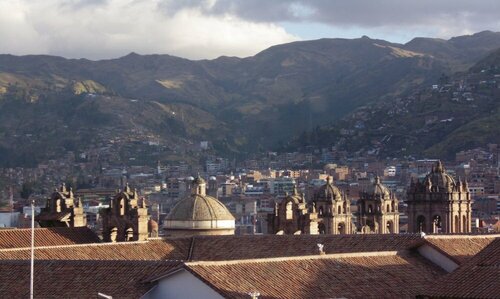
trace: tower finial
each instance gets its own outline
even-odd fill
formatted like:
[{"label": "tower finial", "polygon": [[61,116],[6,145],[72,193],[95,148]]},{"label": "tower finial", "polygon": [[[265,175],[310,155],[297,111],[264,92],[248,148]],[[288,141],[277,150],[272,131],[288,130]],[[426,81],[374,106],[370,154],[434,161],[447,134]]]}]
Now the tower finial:
[{"label": "tower finial", "polygon": [[438,160],[438,161],[435,168],[435,172],[444,172],[443,164],[442,164],[441,160]]}]

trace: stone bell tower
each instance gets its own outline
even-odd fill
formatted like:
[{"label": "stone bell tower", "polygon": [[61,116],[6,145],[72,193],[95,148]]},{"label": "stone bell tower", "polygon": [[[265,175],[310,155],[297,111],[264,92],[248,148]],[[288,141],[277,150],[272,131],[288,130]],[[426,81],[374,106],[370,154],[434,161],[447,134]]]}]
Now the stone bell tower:
[{"label": "stone bell tower", "polygon": [[325,185],[321,186],[317,192],[315,192],[313,200],[314,208],[317,210],[319,222],[318,228],[320,234],[349,234],[353,233],[352,226],[352,215],[350,209],[350,202],[345,193],[341,192],[332,182],[329,176]]},{"label": "stone bell tower", "polygon": [[377,176],[374,181],[374,183],[359,193],[360,197],[358,201],[358,222],[362,233],[399,233],[399,223],[398,200],[381,182],[380,178]]},{"label": "stone bell tower", "polygon": [[409,232],[442,233],[467,233],[471,232],[471,206],[472,202],[466,181],[455,181],[451,176],[447,174],[441,162],[439,160],[423,181],[412,181],[407,193],[408,215],[408,224]]},{"label": "stone bell tower", "polygon": [[283,200],[278,204],[277,202],[273,214],[268,214],[268,233],[291,234],[318,234],[318,216],[312,204],[312,208],[308,208],[305,198],[298,193],[295,186],[293,194],[289,195],[287,194]]},{"label": "stone bell tower", "polygon": [[132,241],[142,241],[148,239],[148,223],[149,217],[145,199],[138,196],[137,190],[132,191],[127,183],[123,191],[119,192],[111,199],[109,208],[105,209],[102,214],[103,220],[103,240],[109,242]]},{"label": "stone bell tower", "polygon": [[41,227],[82,227],[86,226],[86,215],[83,209],[83,205],[80,199],[75,199],[72,188],[67,188],[64,183],[60,187],[55,189],[50,198],[47,199],[45,208],[43,208],[41,212],[35,219],[39,223]]}]

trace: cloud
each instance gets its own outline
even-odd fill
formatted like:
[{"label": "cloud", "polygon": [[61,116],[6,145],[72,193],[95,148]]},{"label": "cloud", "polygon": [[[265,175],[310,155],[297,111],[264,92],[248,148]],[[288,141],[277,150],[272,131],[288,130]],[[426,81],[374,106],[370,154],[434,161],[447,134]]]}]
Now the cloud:
[{"label": "cloud", "polygon": [[222,55],[249,56],[272,45],[293,41],[299,38],[288,33],[281,27],[271,22],[260,22],[250,21],[234,15],[211,15],[203,13],[203,7],[195,6],[173,9],[166,5],[166,1],[126,0],[94,0],[90,1],[80,0],[67,1],[57,0],[0,0],[0,53],[29,54],[48,54],[76,58],[84,57],[92,59],[111,58],[121,56],[133,51],[142,54],[165,53],[193,59],[212,58]]},{"label": "cloud", "polygon": [[444,37],[481,31],[487,29],[500,31],[500,7],[497,0],[483,0],[479,1],[461,0],[420,0],[416,1],[390,0],[347,0],[343,1],[321,0],[276,0],[272,1],[264,0],[199,0],[187,2],[172,8],[179,8],[197,6],[203,8],[202,12],[208,15],[220,15],[231,14],[247,20],[262,22],[309,22],[326,24],[336,28],[346,28],[353,27],[370,29],[377,28],[388,31],[397,30],[428,32]]},{"label": "cloud", "polygon": [[[416,1],[386,0],[356,0],[342,1],[320,0],[134,0],[0,0],[0,53],[27,54],[49,54],[75,58],[83,57],[92,59],[113,58],[132,52],[147,54],[155,53],[170,54],[193,59],[212,58],[222,55],[241,56],[252,55],[272,45],[313,37],[358,37],[364,34],[387,39],[395,38],[406,39],[416,36],[429,36],[447,38],[453,36],[473,33],[487,29],[500,31],[500,7],[495,0],[472,1],[468,0],[420,0]],[[310,34],[319,27],[322,31],[316,34]]]}]

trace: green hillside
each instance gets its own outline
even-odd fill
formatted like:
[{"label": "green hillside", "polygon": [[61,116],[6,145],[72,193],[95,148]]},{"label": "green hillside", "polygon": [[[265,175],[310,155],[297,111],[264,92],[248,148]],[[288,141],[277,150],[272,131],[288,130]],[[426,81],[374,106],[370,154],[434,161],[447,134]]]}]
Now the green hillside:
[{"label": "green hillside", "polygon": [[[22,56],[0,55],[0,144],[1,161],[15,165],[19,161],[39,161],[68,151],[72,148],[80,149],[108,142],[113,135],[126,137],[131,134],[141,134],[142,138],[159,139],[176,153],[186,153],[200,140],[209,140],[218,154],[243,156],[288,142],[300,133],[335,122],[340,124],[349,123],[350,115],[376,107],[387,109],[398,106],[394,99],[405,99],[415,91],[428,87],[451,75],[453,70],[470,67],[473,62],[491,52],[500,45],[500,33],[482,32],[474,35],[453,38],[449,40],[416,39],[404,45],[364,37],[356,39],[324,39],[291,43],[275,46],[248,58],[222,57],[212,60],[193,61],[167,55],[141,55],[133,53],[117,59],[95,61],[47,56]],[[411,121],[398,114],[397,120],[382,124],[366,120],[365,126],[405,124],[395,134],[406,134],[415,128],[405,122]],[[445,132],[440,129],[431,138],[440,138],[467,123],[454,122]],[[429,140],[425,145],[406,146],[406,150],[417,153],[434,145]],[[367,140],[350,139],[341,144],[355,147]],[[325,137],[320,143],[333,143],[336,136]],[[447,115],[445,105],[442,111],[435,107],[437,116]],[[457,105],[455,113],[470,114]],[[424,94],[420,98],[432,101],[434,96]],[[389,118],[380,112],[381,119]]]}]

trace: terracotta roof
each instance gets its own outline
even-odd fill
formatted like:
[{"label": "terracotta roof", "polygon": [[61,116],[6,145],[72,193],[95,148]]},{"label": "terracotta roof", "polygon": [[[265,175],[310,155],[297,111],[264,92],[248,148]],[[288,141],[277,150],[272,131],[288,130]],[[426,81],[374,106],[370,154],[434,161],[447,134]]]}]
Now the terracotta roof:
[{"label": "terracotta roof", "polygon": [[435,298],[498,298],[500,291],[500,238],[496,238],[484,249],[453,272],[445,276],[439,280],[429,289],[425,291],[421,294]]},{"label": "terracotta roof", "polygon": [[[175,239],[166,241],[162,240],[132,242],[114,243],[104,243],[80,245],[54,246],[35,248],[35,259],[48,260],[185,260],[188,256],[190,241],[187,237],[182,239]],[[30,248],[23,249],[14,249],[0,250],[0,260],[15,260],[30,259]]]},{"label": "terracotta roof", "polygon": [[[314,255],[319,253],[317,243],[324,244],[324,250],[327,254],[340,253],[379,251],[394,251],[412,248],[424,241],[419,235],[408,234],[386,235],[265,235],[227,236],[202,236],[183,238],[174,238],[153,240],[140,242],[106,243],[82,246],[78,245],[37,248],[35,254],[37,259],[68,259],[81,260],[85,259],[100,260],[167,260],[165,259],[208,261],[233,260]],[[30,259],[30,253],[29,248],[14,250],[0,250],[0,259]]]},{"label": "terracotta roof", "polygon": [[[53,228],[35,228],[35,246],[53,246],[60,245],[79,244],[100,242],[100,240],[95,233],[88,228],[84,227],[73,228],[59,227]],[[13,248],[26,248],[31,246],[31,229],[8,229],[0,230],[0,249]]]},{"label": "terracotta roof", "polygon": [[192,252],[190,256],[191,260],[207,261],[228,260],[297,256],[314,255],[318,253],[318,243],[324,244],[324,250],[326,254],[339,253],[379,251],[394,251],[406,249],[415,246],[423,241],[419,235],[413,234],[377,234],[371,235],[257,235],[235,236],[202,236],[194,237],[194,244]]},{"label": "terracotta roof", "polygon": [[483,249],[493,241],[500,236],[498,233],[494,235],[434,235],[425,237],[425,242],[448,256],[459,264],[461,264],[472,257]]},{"label": "terracotta roof", "polygon": [[[148,282],[151,275],[157,275],[178,266],[179,262],[135,261],[35,261],[34,298],[97,298],[98,292],[117,298],[139,298],[153,286]],[[0,265],[0,273],[9,273],[0,279],[0,292],[3,298],[29,298],[29,292],[30,266],[28,261],[3,261]]]},{"label": "terracotta roof", "polygon": [[377,253],[327,255],[314,257],[269,259],[225,262],[198,262],[186,263],[185,269],[189,271],[202,280],[223,296],[229,298],[248,298],[248,292],[256,291],[260,293],[260,298],[413,298],[445,273],[445,272],[428,262],[415,253],[407,253],[383,252]]}]

